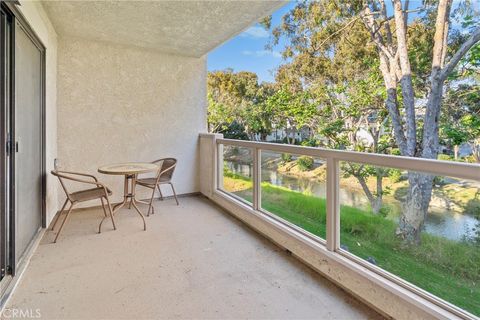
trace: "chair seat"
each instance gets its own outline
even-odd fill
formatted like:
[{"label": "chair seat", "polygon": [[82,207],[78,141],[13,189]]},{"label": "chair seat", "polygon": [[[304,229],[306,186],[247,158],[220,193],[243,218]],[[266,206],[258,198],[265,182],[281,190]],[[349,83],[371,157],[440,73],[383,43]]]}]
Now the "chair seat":
[{"label": "chair seat", "polygon": [[[145,186],[151,186],[155,187],[155,185],[157,180],[158,179],[154,177],[152,178],[147,178],[137,179],[137,184],[139,184]],[[160,183],[166,183],[170,182],[170,181],[169,177],[167,177],[163,176],[165,177],[160,177],[159,182]]]},{"label": "chair seat", "polygon": [[[72,201],[77,201],[79,202],[91,200],[100,198],[104,196],[104,188],[100,187],[95,187],[97,188],[93,188],[75,192],[71,194],[70,195]],[[109,197],[112,193],[111,190],[107,188],[107,190]]]}]

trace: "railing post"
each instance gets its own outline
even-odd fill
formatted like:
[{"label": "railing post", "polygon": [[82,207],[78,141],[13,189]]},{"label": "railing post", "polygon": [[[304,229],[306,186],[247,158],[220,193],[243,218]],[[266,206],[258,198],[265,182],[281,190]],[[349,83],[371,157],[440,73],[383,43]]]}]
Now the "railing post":
[{"label": "railing post", "polygon": [[257,210],[261,209],[261,149],[257,148],[252,148],[253,154],[253,178],[252,176],[253,184],[253,207],[256,211]]},{"label": "railing post", "polygon": [[223,161],[224,153],[224,145],[222,144],[216,144],[215,148],[216,152],[215,177],[214,190],[219,189],[223,189],[223,173],[224,159]]},{"label": "railing post", "polygon": [[326,208],[326,245],[328,250],[333,251],[337,250],[340,245],[340,216],[339,187],[339,161],[334,158],[327,158],[327,173],[326,196],[327,205]]}]

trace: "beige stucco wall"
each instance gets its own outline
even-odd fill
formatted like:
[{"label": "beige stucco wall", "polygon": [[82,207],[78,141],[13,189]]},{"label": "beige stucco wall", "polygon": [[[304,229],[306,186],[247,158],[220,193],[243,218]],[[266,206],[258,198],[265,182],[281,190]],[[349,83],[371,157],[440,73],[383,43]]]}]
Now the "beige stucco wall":
[{"label": "beige stucco wall", "polygon": [[[45,114],[46,120],[46,167],[48,173],[54,168],[54,160],[57,154],[57,53],[57,35],[42,6],[38,1],[21,1],[21,6],[18,7],[32,28],[46,48],[46,104],[45,108],[47,113]],[[51,220],[58,209],[57,201],[58,197],[58,183],[51,174],[47,174],[46,206],[47,222]]]},{"label": "beige stucco wall", "polygon": [[[94,173],[114,191],[113,201],[119,201],[123,193],[123,178],[98,174],[97,169],[100,165],[131,161],[151,161],[158,158],[169,156],[177,158],[179,161],[173,181],[179,194],[199,191],[199,182],[198,133],[206,131],[206,58],[192,58],[170,55],[138,48],[72,38],[59,38],[58,51],[58,156],[62,169]],[[142,193],[139,197],[146,197],[147,193]]]}]

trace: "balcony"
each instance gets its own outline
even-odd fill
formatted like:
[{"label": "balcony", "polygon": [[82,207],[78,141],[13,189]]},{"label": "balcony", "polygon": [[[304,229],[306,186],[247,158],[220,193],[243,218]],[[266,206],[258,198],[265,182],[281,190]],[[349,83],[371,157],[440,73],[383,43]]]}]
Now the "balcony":
[{"label": "balcony", "polygon": [[[144,231],[139,216],[125,207],[117,214],[117,231],[105,227],[101,235],[96,233],[98,222],[103,214],[100,208],[76,209],[59,243],[52,243],[55,233],[46,230],[20,283],[6,306],[7,310],[39,309],[45,318],[238,318],[380,318],[384,315],[409,313],[412,317],[439,318],[475,318],[471,314],[392,273],[365,260],[355,248],[345,246],[345,233],[341,227],[342,215],[348,214],[339,197],[341,163],[345,161],[410,170],[461,178],[480,180],[479,166],[454,163],[284,145],[224,139],[218,134],[200,134],[201,195],[182,196],[178,207],[173,199],[155,200],[155,214],[147,218],[148,231]],[[325,211],[325,230],[311,229],[299,222],[300,212],[285,216],[267,204],[269,188],[263,183],[262,172],[266,168],[261,155],[266,152],[305,155],[323,159],[327,167],[325,197],[326,205],[317,209]],[[224,185],[224,156],[227,148],[245,148],[252,152],[252,191],[238,192]],[[330,280],[346,289],[348,293],[338,288]],[[286,192],[278,188],[277,195]],[[405,312],[407,305],[413,309]]]},{"label": "balcony", "polygon": [[38,308],[45,319],[98,318],[120,319],[187,318],[317,318],[372,319],[381,318],[378,314],[353,298],[261,236],[244,225],[208,200],[200,196],[180,197],[181,206],[176,206],[174,200],[155,201],[156,213],[147,219],[148,230],[144,233],[140,218],[129,209],[122,209],[117,216],[118,230],[114,231],[106,226],[101,234],[96,234],[99,218],[103,216],[102,209],[84,209],[74,212],[58,244],[51,244],[53,233],[49,232],[45,234],[7,308],[25,310]]},{"label": "balcony", "polygon": [[[217,134],[206,133],[206,53],[281,6],[281,1],[134,2],[126,1],[20,1],[21,6],[2,2],[2,13],[7,12],[11,30],[24,31],[23,42],[42,58],[34,60],[41,68],[38,78],[41,88],[29,87],[37,99],[38,132],[34,133],[25,125],[24,145],[38,146],[38,171],[23,190],[37,189],[35,206],[6,209],[0,220],[2,279],[0,283],[1,307],[10,312],[38,310],[43,318],[320,318],[475,319],[479,311],[478,248],[462,242],[422,233],[431,246],[421,252],[402,247],[395,235],[398,219],[373,216],[354,202],[345,203],[342,186],[349,183],[344,172],[345,166],[367,165],[371,167],[459,180],[459,189],[468,186],[476,197],[480,180],[479,165],[226,139]],[[156,214],[147,218],[146,232],[138,215],[124,208],[117,216],[118,230],[112,231],[107,223],[100,235],[96,231],[103,212],[92,203],[76,210],[57,243],[51,244],[55,234],[47,230],[65,199],[58,181],[48,173],[57,167],[94,174],[113,190],[112,203],[122,200],[123,186],[118,177],[100,175],[97,170],[102,165],[121,162],[148,161],[168,156],[179,159],[174,182],[181,199],[179,208],[171,200],[155,201]],[[278,161],[284,155],[309,157],[322,171],[321,186],[314,192],[286,185],[274,185],[266,164]],[[18,192],[10,182],[8,199],[0,201],[2,206],[25,203],[29,192]],[[453,258],[461,257],[463,266],[472,272],[457,272],[443,255],[446,247]],[[234,151],[248,173],[234,172],[227,166]],[[139,191],[138,197],[144,199],[149,195]],[[36,37],[34,47],[28,42]]]}]

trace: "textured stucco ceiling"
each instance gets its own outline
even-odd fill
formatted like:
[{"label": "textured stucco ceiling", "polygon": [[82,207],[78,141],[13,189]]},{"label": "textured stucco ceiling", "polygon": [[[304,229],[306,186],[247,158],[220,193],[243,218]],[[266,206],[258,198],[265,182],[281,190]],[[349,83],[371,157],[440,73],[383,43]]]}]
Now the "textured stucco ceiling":
[{"label": "textured stucco ceiling", "polygon": [[281,6],[284,1],[185,1],[50,1],[43,1],[43,5],[58,34],[62,36],[71,36],[94,40],[111,42],[126,45],[130,45],[157,50],[168,53],[197,57],[204,55],[214,48]]}]

